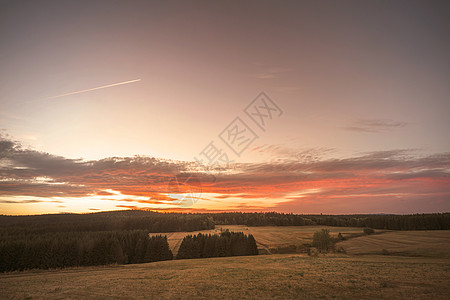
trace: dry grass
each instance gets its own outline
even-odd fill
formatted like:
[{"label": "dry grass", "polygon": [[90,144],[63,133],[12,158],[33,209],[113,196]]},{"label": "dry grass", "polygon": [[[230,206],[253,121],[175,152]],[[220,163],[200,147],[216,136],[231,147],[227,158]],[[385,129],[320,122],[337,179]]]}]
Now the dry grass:
[{"label": "dry grass", "polygon": [[[180,245],[184,236],[191,234],[204,233],[208,234],[220,233],[220,229],[224,230],[228,229],[231,231],[243,232],[247,234],[252,234],[255,238],[259,249],[263,249],[274,248],[292,245],[299,245],[307,243],[311,243],[314,232],[318,231],[324,228],[329,229],[332,236],[337,236],[340,231],[344,237],[357,233],[362,233],[362,228],[342,227],[316,226],[264,226],[252,227],[240,225],[217,225],[216,229],[191,232],[183,232],[163,233],[163,235],[167,235],[170,248],[175,256],[177,253]],[[157,235],[161,233],[149,234],[152,235]]]},{"label": "dry grass", "polygon": [[450,260],[446,259],[384,256],[359,256],[355,257],[340,255],[317,257],[310,257],[299,254],[271,255],[169,261],[134,265],[79,268],[55,271],[32,271],[20,273],[0,274],[0,298],[25,299],[97,298],[202,299],[299,299],[331,298],[344,299],[353,298],[364,299],[375,298],[404,299],[447,299],[450,294]]},{"label": "dry grass", "polygon": [[339,247],[343,247],[348,254],[382,254],[384,249],[385,254],[412,256],[441,257],[450,258],[450,230],[441,230],[439,231],[396,231],[379,234],[360,237],[341,242],[336,245]]},{"label": "dry grass", "polygon": [[[0,274],[0,298],[14,299],[109,298],[192,299],[299,299],[332,298],[345,299],[351,298],[366,299],[378,298],[413,299],[448,299],[450,294],[450,261],[449,257],[450,241],[450,231],[414,231],[410,232],[391,232],[355,238],[338,244],[353,254],[377,253],[383,249],[393,252],[405,254],[421,254],[428,257],[413,257],[370,255],[361,256],[333,255],[310,257],[300,254],[273,255],[200,259],[192,260],[179,260],[133,265],[75,268],[53,271],[29,271],[20,273]],[[250,233],[254,235],[260,247],[274,247],[287,245],[309,243],[314,232],[323,228],[329,228],[334,236],[341,231],[344,236],[362,232],[362,228],[341,228],[320,226],[298,227],[271,227],[222,226],[222,229]],[[183,237],[188,233],[169,233],[169,242],[173,248],[178,247]],[[201,231],[205,233],[220,232],[220,225],[217,230]]]}]

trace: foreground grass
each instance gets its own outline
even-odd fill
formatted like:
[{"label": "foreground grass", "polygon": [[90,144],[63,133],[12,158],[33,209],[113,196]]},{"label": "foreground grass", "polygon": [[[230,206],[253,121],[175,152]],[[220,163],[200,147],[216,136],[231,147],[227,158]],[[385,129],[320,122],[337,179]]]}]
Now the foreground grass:
[{"label": "foreground grass", "polygon": [[214,258],[190,260],[179,260],[133,265],[79,268],[54,271],[31,271],[19,273],[0,274],[0,298],[16,299],[51,298],[138,298],[161,299],[208,299],[212,298],[243,299],[249,298],[264,299],[359,298],[448,299],[450,292],[450,259],[379,256],[337,256],[311,257],[295,254],[242,257]]}]

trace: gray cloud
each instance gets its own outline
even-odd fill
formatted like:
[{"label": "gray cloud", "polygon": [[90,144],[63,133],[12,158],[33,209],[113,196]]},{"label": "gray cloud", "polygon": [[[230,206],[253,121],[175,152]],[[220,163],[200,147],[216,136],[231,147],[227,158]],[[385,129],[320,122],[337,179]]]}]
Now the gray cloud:
[{"label": "gray cloud", "polygon": [[375,133],[380,132],[389,131],[407,126],[410,123],[404,122],[400,122],[388,119],[363,119],[353,122],[347,126],[341,127],[346,130],[360,132]]},{"label": "gray cloud", "polygon": [[[230,169],[212,176],[205,173],[195,173],[195,179],[201,184],[202,193],[213,193],[224,194],[219,199],[230,197],[250,198],[275,197],[285,197],[295,203],[304,199],[304,195],[295,196],[296,192],[304,193],[308,189],[321,189],[308,196],[309,199],[363,195],[367,198],[374,196],[382,197],[386,194],[420,194],[446,199],[450,198],[450,154],[446,153],[419,157],[410,150],[397,150],[372,152],[356,157],[337,159],[325,159],[320,155],[327,154],[327,149],[315,149],[302,150],[296,155],[293,149],[286,151],[279,146],[266,146],[273,153],[282,153],[289,159],[283,159],[276,163],[249,163],[233,164]],[[171,161],[142,156],[128,157],[117,157],[88,161],[70,159],[23,148],[20,144],[4,138],[0,142],[0,196],[77,197],[100,195],[107,197],[110,193],[104,191],[109,189],[120,192],[125,195],[146,196],[149,200],[135,200],[130,197],[130,201],[156,205],[172,199],[167,196],[169,182],[177,174],[180,182],[184,182],[183,178],[188,178],[196,168],[194,164],[189,162]],[[187,184],[178,188],[190,188]]]}]

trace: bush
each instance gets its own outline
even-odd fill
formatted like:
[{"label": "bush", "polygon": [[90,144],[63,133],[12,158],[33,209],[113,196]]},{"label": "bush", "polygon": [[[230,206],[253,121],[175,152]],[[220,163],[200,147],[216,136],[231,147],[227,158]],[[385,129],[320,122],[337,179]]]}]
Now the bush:
[{"label": "bush", "polygon": [[323,229],[320,231],[314,232],[312,246],[317,248],[320,251],[329,251],[333,249],[333,243],[329,233],[329,229]]},{"label": "bush", "polygon": [[364,228],[363,230],[364,234],[371,235],[369,234],[373,234],[375,233],[374,229],[370,228]]},{"label": "bush", "polygon": [[345,253],[347,253],[345,249],[341,246],[342,247],[338,247],[336,251],[339,253],[347,254]]},{"label": "bush", "polygon": [[307,251],[308,256],[317,257],[319,253],[318,249],[313,247],[309,247],[308,246]]},{"label": "bush", "polygon": [[272,248],[271,251],[273,253],[286,254],[291,253],[295,253],[297,252],[297,248],[296,245],[287,245],[289,246],[285,246],[276,248]]}]

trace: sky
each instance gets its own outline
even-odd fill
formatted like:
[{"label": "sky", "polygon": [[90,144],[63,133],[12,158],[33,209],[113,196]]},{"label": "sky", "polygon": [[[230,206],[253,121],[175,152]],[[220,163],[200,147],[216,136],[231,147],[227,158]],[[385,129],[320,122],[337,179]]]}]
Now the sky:
[{"label": "sky", "polygon": [[129,209],[149,209],[166,212],[265,211],[338,214],[373,213],[421,213],[450,211],[450,55],[450,3],[446,1],[259,1],[10,1],[0,0],[0,214],[31,214]]}]

